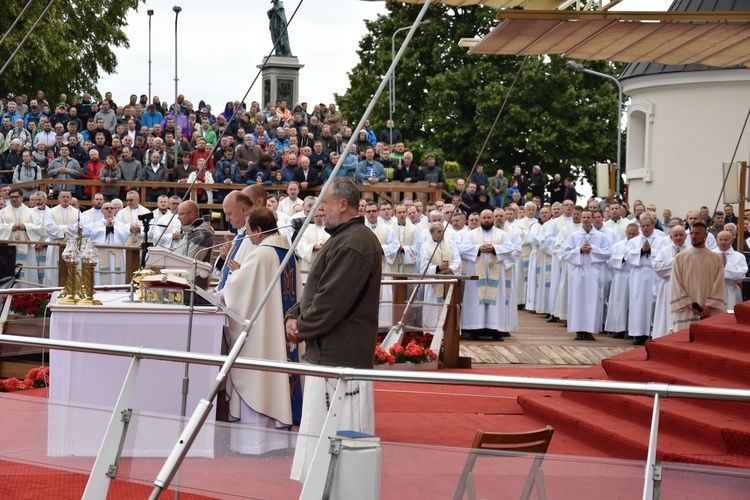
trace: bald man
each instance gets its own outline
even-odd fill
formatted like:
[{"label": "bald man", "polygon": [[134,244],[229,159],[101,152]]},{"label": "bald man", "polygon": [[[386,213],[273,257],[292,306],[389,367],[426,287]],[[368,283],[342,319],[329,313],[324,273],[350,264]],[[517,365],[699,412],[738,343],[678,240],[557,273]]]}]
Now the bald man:
[{"label": "bald man", "polygon": [[653,261],[652,266],[657,279],[657,293],[654,312],[654,317],[652,331],[652,338],[658,338],[673,332],[673,316],[669,306],[669,294],[671,277],[674,260],[677,254],[689,248],[686,243],[687,235],[685,229],[681,226],[675,226],[670,232],[671,244],[664,246],[658,253]]},{"label": "bald man", "polygon": [[181,203],[179,206],[177,215],[181,224],[181,236],[174,248],[174,253],[205,262],[209,262],[211,255],[210,248],[213,244],[214,231],[210,224],[201,218],[199,212],[199,206],[193,201],[189,200]]}]

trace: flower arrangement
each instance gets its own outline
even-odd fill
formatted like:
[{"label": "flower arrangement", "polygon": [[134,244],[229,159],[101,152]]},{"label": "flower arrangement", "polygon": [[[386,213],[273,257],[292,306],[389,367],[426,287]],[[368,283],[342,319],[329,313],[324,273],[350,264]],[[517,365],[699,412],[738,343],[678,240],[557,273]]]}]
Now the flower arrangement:
[{"label": "flower arrangement", "polygon": [[381,345],[377,345],[375,350],[374,361],[374,365],[402,363],[408,362],[415,363],[424,363],[437,360],[437,355],[429,347],[433,337],[430,333],[421,334],[414,332],[404,333],[403,339],[401,343],[395,343],[386,351]]},{"label": "flower arrangement", "polygon": [[40,367],[31,369],[27,374],[23,381],[14,377],[0,380],[0,392],[13,392],[22,390],[46,387],[49,385],[49,367],[40,366]]},{"label": "flower arrangement", "polygon": [[14,313],[21,315],[26,315],[36,317],[40,317],[44,316],[46,308],[50,301],[51,295],[46,293],[41,293],[37,294],[15,294],[12,296],[11,309]]}]

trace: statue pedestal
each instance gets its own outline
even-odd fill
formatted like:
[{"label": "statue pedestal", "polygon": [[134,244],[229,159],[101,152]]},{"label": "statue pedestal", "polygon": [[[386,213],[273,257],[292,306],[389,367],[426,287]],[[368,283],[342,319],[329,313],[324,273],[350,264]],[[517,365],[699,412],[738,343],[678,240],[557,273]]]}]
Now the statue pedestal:
[{"label": "statue pedestal", "polygon": [[263,68],[262,72],[263,88],[263,100],[261,105],[264,109],[267,103],[275,104],[276,100],[282,100],[287,101],[287,105],[289,109],[293,109],[294,104],[299,102],[299,69],[304,67],[295,56],[273,56],[264,58],[263,62],[265,66],[259,64],[258,68]]}]

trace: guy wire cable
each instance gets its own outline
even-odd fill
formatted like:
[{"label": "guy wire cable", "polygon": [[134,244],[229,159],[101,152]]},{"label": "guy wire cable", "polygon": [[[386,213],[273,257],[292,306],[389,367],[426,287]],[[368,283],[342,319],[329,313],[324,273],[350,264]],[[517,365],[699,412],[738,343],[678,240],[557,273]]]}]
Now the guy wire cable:
[{"label": "guy wire cable", "polygon": [[[154,482],[154,487],[149,498],[154,499],[158,498],[162,491],[168,487],[177,469],[185,457],[194,437],[213,406],[212,402],[218,392],[219,388],[238,356],[250,331],[255,324],[260,313],[275,287],[286,265],[293,256],[297,245],[335,178],[343,163],[344,156],[342,155],[333,170],[330,177],[323,186],[320,194],[286,254],[280,263],[269,283],[261,299],[227,357],[207,394],[199,403],[189,420],[184,432],[180,436],[165,463]],[[365,120],[372,111],[379,97],[382,93],[391,74],[403,55],[408,44],[429,7],[431,0],[425,0],[424,4],[407,35],[404,42],[392,62],[355,129],[356,133],[363,128]],[[354,132],[351,139],[347,142],[347,147],[355,136]]]},{"label": "guy wire cable", "polygon": [[[247,97],[265,68],[267,64],[268,58],[272,56],[283,37],[287,32],[288,27],[296,15],[304,0],[300,1],[290,17],[278,39],[277,39],[268,55],[264,60],[261,66],[258,70],[248,89],[240,102],[244,102]],[[203,168],[199,171],[196,171],[196,176],[192,183],[187,186],[186,191],[182,198],[181,202],[186,201],[193,187],[196,183],[199,175],[205,171],[208,167],[208,161],[206,161]],[[236,118],[236,109],[222,132],[217,138],[217,144],[219,144],[222,138],[227,134],[228,125]],[[176,211],[170,217],[161,234],[155,240],[157,243],[163,236],[176,215]],[[177,159],[175,156],[175,169],[177,166]],[[211,151],[213,156],[214,150]]]},{"label": "guy wire cable", "polygon": [[10,33],[12,31],[23,16],[34,0],[29,0],[22,10],[5,33],[0,40],[0,46],[4,42]]},{"label": "guy wire cable", "polygon": [[[744,122],[741,130],[730,162],[730,166],[727,172],[726,176],[724,176],[722,186],[714,210],[709,216],[713,217],[713,212],[716,212],[721,201],[722,196],[725,190],[729,175],[731,174],[733,164],[737,154],[741,140],[748,122],[750,118],[750,107],[749,109]],[[743,233],[744,235],[744,228],[742,228]],[[738,228],[738,232],[741,230]]]},{"label": "guy wire cable", "polygon": [[26,42],[30,36],[35,30],[37,26],[42,19],[46,14],[54,2],[56,0],[50,0],[49,2],[32,26],[29,31],[21,41],[13,52],[9,57],[4,65],[0,70],[0,77],[3,74],[9,65]]}]

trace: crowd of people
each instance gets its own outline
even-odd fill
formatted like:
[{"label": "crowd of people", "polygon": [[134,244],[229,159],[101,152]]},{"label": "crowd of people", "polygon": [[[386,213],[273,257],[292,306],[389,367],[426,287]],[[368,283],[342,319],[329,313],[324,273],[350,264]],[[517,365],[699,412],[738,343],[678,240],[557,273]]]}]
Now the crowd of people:
[{"label": "crowd of people", "polygon": [[[124,196],[128,189],[107,185],[113,182],[185,182],[277,185],[282,187],[294,180],[303,184],[303,189],[318,186],[328,179],[341,156],[342,166],[336,175],[350,177],[360,185],[392,181],[411,182],[426,181],[433,185],[444,185],[445,179],[432,154],[425,156],[423,168],[418,168],[412,153],[405,148],[403,135],[390,120],[377,135],[368,122],[346,152],[344,147],[352,138],[352,128],[335,105],[316,104],[309,109],[306,102],[296,103],[291,110],[283,99],[262,107],[257,103],[227,102],[220,113],[213,114],[211,105],[201,100],[196,107],[181,94],[169,110],[156,95],[150,101],[146,95],[131,95],[127,104],[117,105],[109,92],[98,102],[86,93],[80,99],[62,94],[51,104],[41,89],[32,100],[22,93],[1,104],[0,149],[5,183],[31,182],[48,178],[57,180],[82,179],[102,182],[98,190],[109,200]],[[49,195],[56,198],[60,190],[69,190],[80,199],[91,200],[92,189],[54,183]],[[147,189],[146,201],[155,202],[167,189],[157,186]],[[201,190],[199,202],[213,202],[211,190]],[[26,200],[38,189],[26,188],[23,193]],[[230,190],[219,190],[218,201],[222,200]]]}]

